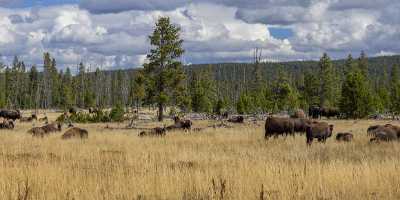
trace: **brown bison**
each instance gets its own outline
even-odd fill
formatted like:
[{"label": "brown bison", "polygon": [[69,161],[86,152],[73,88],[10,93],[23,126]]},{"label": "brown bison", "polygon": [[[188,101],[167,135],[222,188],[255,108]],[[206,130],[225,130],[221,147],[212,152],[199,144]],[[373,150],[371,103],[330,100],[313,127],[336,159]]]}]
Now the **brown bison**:
[{"label": "brown bison", "polygon": [[14,122],[11,120],[5,120],[1,123],[0,124],[0,129],[14,129],[15,125],[14,127]]},{"label": "brown bison", "polygon": [[336,139],[337,141],[350,142],[353,140],[353,134],[349,133],[338,133],[336,137]]},{"label": "brown bison", "polygon": [[282,118],[272,117],[268,117],[265,124],[265,139],[268,139],[273,136],[276,138],[277,137],[280,135],[287,135],[289,134],[294,135],[294,123],[292,119],[288,118]]},{"label": "brown bison", "polygon": [[385,124],[387,125],[382,125],[372,126],[368,128],[367,133],[369,135],[374,137],[370,140],[371,142],[376,141],[391,141],[396,140],[400,138],[400,127],[390,124]]},{"label": "brown bison", "polygon": [[296,110],[292,116],[291,117],[291,118],[295,118],[302,119],[306,118],[305,112],[301,109],[297,109],[299,110]]},{"label": "brown bison", "polygon": [[50,124],[40,127],[35,127],[29,130],[28,133],[35,137],[44,137],[45,135],[49,135],[50,133],[57,132],[61,131],[61,124],[57,123],[58,124]]},{"label": "brown bison", "polygon": [[140,137],[149,136],[165,136],[166,134],[167,129],[165,128],[155,127],[157,128],[154,128],[147,132],[145,131],[140,132],[139,135]]},{"label": "brown bison", "polygon": [[228,118],[228,122],[235,123],[244,123],[244,117],[242,116],[235,116],[237,117],[233,117],[229,119]]},{"label": "brown bison", "polygon": [[191,130],[191,128],[193,124],[191,120],[182,120],[178,117],[174,117],[174,123],[175,121],[174,125],[173,125],[166,127],[167,132],[168,131],[176,129]]},{"label": "brown bison", "polygon": [[47,136],[47,134],[43,128],[41,127],[35,127],[31,129],[27,132],[30,134],[34,137],[44,137],[46,134]]},{"label": "brown bison", "polygon": [[307,141],[306,139],[308,145],[312,145],[311,144],[314,138],[317,138],[319,142],[326,142],[326,139],[332,136],[333,128],[334,126],[324,122],[315,122],[308,126],[307,125],[306,136]]},{"label": "brown bison", "polygon": [[34,120],[38,120],[37,115],[35,114],[33,114],[29,117],[22,117],[20,120],[20,122],[32,122]]},{"label": "brown bison", "polygon": [[70,139],[74,138],[87,139],[88,137],[88,132],[87,130],[75,127],[73,128],[72,128],[67,131],[62,135],[62,139]]},{"label": "brown bison", "polygon": [[329,119],[332,117],[334,117],[339,118],[340,116],[340,112],[338,108],[331,108],[325,107],[321,109],[321,116],[323,116]]},{"label": "brown bison", "polygon": [[15,121],[15,120],[20,119],[21,119],[21,114],[19,110],[14,111],[10,110],[0,110],[0,118],[2,118]]}]

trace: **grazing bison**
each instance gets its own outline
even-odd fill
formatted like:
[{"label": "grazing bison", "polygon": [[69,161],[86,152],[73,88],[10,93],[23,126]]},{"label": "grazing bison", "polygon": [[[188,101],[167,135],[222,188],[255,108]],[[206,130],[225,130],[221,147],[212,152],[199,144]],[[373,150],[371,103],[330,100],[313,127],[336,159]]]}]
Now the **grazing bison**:
[{"label": "grazing bison", "polygon": [[21,114],[19,110],[14,111],[10,110],[0,110],[0,119],[2,116],[2,118],[15,121],[15,120],[20,119],[21,119]]},{"label": "grazing bison", "polygon": [[29,117],[22,117],[20,120],[20,122],[32,122],[33,120],[37,120],[38,119],[36,114],[33,114]]},{"label": "grazing bison", "polygon": [[228,118],[228,122],[235,123],[244,123],[244,117],[242,116],[235,116],[237,117],[233,117],[229,119]]},{"label": "grazing bison", "polygon": [[400,138],[400,127],[390,124],[385,124],[387,125],[382,125],[370,126],[367,131],[367,134],[374,137],[370,140],[371,142],[376,141],[392,141]]},{"label": "grazing bison", "polygon": [[349,133],[338,133],[336,137],[336,139],[337,141],[350,142],[353,140],[353,134]]},{"label": "grazing bison", "polygon": [[325,142],[327,138],[331,137],[333,130],[334,125],[328,125],[328,123],[322,122],[318,122],[314,123],[310,124],[312,125],[307,126],[306,134],[307,142],[308,146],[309,144],[310,146],[314,138],[317,138],[319,142]]},{"label": "grazing bison", "polygon": [[149,136],[165,136],[166,134],[166,130],[168,129],[164,128],[157,127],[155,128],[154,128],[147,132],[145,131],[140,132],[139,135],[140,137]]},{"label": "grazing bison", "polygon": [[62,135],[62,139],[70,139],[74,138],[87,139],[88,137],[88,132],[87,130],[75,127],[73,128],[72,128],[67,131]]},{"label": "grazing bison", "polygon": [[1,123],[0,124],[0,129],[14,129],[14,122],[11,120],[5,120]]},{"label": "grazing bison", "polygon": [[265,139],[268,139],[273,136],[276,138],[277,137],[280,135],[287,135],[289,134],[294,135],[294,123],[292,119],[288,118],[284,118],[268,117],[265,124]]},{"label": "grazing bison", "polygon": [[306,118],[305,112],[301,109],[299,109],[295,111],[294,114],[290,117],[292,118],[296,118],[301,119]]}]

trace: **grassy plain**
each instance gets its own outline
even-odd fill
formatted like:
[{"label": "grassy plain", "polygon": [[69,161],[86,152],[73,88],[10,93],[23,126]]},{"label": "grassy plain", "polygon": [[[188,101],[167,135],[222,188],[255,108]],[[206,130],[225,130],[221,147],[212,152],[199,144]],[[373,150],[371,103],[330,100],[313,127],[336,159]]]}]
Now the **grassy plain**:
[{"label": "grassy plain", "polygon": [[[209,129],[196,133],[174,132],[163,138],[138,138],[138,130],[103,129],[107,124],[82,124],[77,126],[88,129],[90,138],[86,141],[76,140],[64,141],[60,139],[61,133],[52,135],[43,139],[33,138],[25,132],[32,127],[32,123],[17,123],[16,129],[11,131],[0,130],[0,199],[166,199],[189,199],[193,200],[208,199],[368,199],[400,199],[400,143],[391,143],[369,144],[369,138],[366,134],[367,126],[386,123],[389,121],[363,121],[329,121],[336,126],[334,132],[351,131],[355,136],[353,143],[336,143],[333,136],[324,144],[314,143],[311,147],[307,147],[304,136],[290,137],[267,141],[263,140],[263,123],[242,125],[236,125],[231,129]],[[195,127],[204,127],[214,122],[194,121]],[[127,124],[108,124],[113,127],[123,127]],[[57,114],[50,114],[49,117],[54,120]],[[151,127],[157,125],[152,123],[145,126]]]}]

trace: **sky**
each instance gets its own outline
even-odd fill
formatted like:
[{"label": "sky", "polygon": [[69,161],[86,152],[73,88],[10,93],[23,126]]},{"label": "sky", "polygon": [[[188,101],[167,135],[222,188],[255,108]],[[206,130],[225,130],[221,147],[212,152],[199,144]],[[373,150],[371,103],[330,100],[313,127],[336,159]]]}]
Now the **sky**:
[{"label": "sky", "polygon": [[350,53],[357,57],[362,50],[371,56],[400,54],[400,0],[227,0],[35,0],[0,0],[0,61],[7,64],[11,62],[14,56],[18,56],[28,65],[35,64],[39,66],[43,63],[43,52],[49,52],[56,59],[59,69],[75,66],[80,62],[104,69],[131,68],[142,66],[150,49],[148,37],[151,33],[155,23],[160,16],[168,16],[174,24],[182,28],[181,36],[184,40],[185,53],[181,60],[186,64],[232,62],[252,62],[254,48],[261,48],[264,61],[288,61],[318,59],[325,51],[333,58],[344,58]]}]

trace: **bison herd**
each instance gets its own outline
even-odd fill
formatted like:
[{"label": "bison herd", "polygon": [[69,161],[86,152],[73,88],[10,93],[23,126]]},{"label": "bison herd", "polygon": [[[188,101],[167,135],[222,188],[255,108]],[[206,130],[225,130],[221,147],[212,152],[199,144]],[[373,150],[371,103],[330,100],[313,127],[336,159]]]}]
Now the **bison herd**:
[{"label": "bison herd", "polygon": [[[315,138],[318,142],[325,143],[327,139],[333,136],[334,125],[315,120],[323,116],[328,118],[333,117],[339,117],[339,112],[335,109],[329,108],[310,107],[308,119],[303,110],[297,110],[291,117],[275,117],[271,116],[266,118],[265,125],[265,139],[283,137],[299,135],[305,135],[307,145],[311,145]],[[0,116],[3,120],[0,124],[0,129],[14,129],[16,120],[20,120],[20,122],[30,122],[34,121],[45,122],[45,126],[34,127],[27,132],[33,136],[41,138],[62,131],[62,123],[53,123],[49,124],[47,116],[43,118],[38,119],[37,115],[33,114],[28,117],[22,117],[20,111],[6,110],[0,110]],[[370,142],[389,141],[393,141],[400,140],[400,127],[390,124],[380,125],[368,127],[367,134],[371,137]],[[159,127],[153,128],[139,133],[139,137],[148,136],[165,136],[170,131],[179,130],[190,131],[203,130],[201,129],[192,129],[193,124],[191,120],[174,117],[174,124],[169,126]],[[78,138],[83,139],[88,138],[88,131],[77,127],[69,126],[67,131],[60,138],[65,139]],[[336,141],[351,142],[354,137],[352,133],[337,133],[336,137]],[[245,118],[242,116],[235,116],[226,120],[227,122],[234,123],[245,123]],[[74,110],[69,111],[74,113]]]},{"label": "bison herd", "polygon": [[[15,125],[15,121],[18,120],[21,122],[32,122],[34,121],[45,122],[45,126],[34,127],[26,132],[34,137],[42,138],[49,135],[53,133],[62,132],[62,123],[53,123],[49,124],[47,116],[39,119],[36,114],[32,114],[31,116],[27,117],[22,117],[22,116],[19,110],[14,111],[12,110],[0,110],[0,118],[4,119],[0,124],[0,129],[14,129]],[[86,130],[75,127],[72,127],[64,133],[61,137],[63,139],[79,138],[84,139],[88,138],[88,131]]]}]

